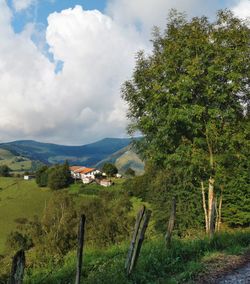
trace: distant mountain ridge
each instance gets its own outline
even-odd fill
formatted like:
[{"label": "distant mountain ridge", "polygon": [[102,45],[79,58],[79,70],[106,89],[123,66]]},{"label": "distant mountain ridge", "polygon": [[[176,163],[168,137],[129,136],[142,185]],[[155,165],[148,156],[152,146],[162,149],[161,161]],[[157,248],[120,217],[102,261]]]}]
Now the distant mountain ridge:
[{"label": "distant mountain ridge", "polygon": [[68,146],[49,143],[44,143],[31,140],[24,140],[16,141],[5,143],[0,143],[0,149],[4,149],[10,152],[14,155],[24,157],[31,160],[38,161],[48,164],[62,163],[66,160],[68,160],[70,164],[84,165],[89,167],[98,165],[99,162],[106,159],[113,154],[117,152],[130,145],[133,139],[129,138],[105,138],[101,140],[93,143],[80,146]]}]

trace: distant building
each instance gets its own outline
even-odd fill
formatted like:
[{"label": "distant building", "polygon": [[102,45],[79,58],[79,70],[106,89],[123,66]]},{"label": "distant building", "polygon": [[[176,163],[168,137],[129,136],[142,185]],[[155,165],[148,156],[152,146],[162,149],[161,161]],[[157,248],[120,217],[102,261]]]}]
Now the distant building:
[{"label": "distant building", "polygon": [[99,183],[101,186],[108,187],[113,185],[113,182],[111,180],[103,179],[99,181]]},{"label": "distant building", "polygon": [[71,166],[70,169],[71,174],[72,178],[77,179],[82,179],[84,183],[91,183],[86,181],[88,180],[95,180],[95,176],[100,174],[102,173],[98,170],[94,168],[89,168],[82,166]]},{"label": "distant building", "polygon": [[30,180],[35,178],[35,176],[33,175],[24,175],[24,180]]}]

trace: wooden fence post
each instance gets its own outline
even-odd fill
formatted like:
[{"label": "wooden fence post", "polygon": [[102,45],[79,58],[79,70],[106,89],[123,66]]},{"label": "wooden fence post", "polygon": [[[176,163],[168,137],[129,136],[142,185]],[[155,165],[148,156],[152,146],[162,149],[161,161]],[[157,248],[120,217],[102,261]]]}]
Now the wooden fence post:
[{"label": "wooden fence post", "polygon": [[20,250],[14,255],[12,263],[11,273],[10,277],[9,284],[22,284],[23,282],[23,278],[25,266],[25,254],[24,250]]},{"label": "wooden fence post", "polygon": [[169,247],[171,243],[172,232],[173,232],[176,216],[176,198],[174,197],[172,201],[172,206],[169,220],[168,225],[167,231],[165,237],[166,245]]},{"label": "wooden fence post", "polygon": [[137,243],[137,244],[134,251],[132,256],[130,265],[128,271],[128,276],[131,275],[132,272],[136,265],[137,261],[139,257],[140,252],[144,238],[147,227],[150,219],[151,215],[152,212],[150,210],[146,210],[144,215],[143,216],[143,220],[141,229],[139,233],[139,237]]},{"label": "wooden fence post", "polygon": [[77,257],[77,266],[76,279],[75,284],[80,284],[81,274],[82,270],[83,256],[84,236],[85,228],[85,223],[86,219],[85,215],[81,215],[80,220],[78,235],[78,240]]},{"label": "wooden fence post", "polygon": [[128,276],[129,272],[131,261],[134,251],[137,237],[141,222],[145,212],[145,207],[143,204],[143,206],[139,212],[138,212],[135,225],[131,242],[128,253],[125,265],[125,269]]}]

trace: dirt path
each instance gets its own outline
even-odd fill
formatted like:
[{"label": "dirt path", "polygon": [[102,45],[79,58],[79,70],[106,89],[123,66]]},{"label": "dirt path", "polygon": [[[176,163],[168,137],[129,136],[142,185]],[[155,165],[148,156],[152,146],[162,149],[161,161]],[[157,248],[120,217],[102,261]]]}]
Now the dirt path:
[{"label": "dirt path", "polygon": [[216,283],[221,284],[250,284],[250,263],[248,263],[246,264],[240,268],[235,270],[230,273],[225,275],[217,280]]}]

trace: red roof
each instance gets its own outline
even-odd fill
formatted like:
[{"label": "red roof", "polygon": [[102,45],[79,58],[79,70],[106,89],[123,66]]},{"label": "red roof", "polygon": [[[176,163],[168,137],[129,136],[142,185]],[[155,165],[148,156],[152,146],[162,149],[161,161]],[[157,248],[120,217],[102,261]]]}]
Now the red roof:
[{"label": "red roof", "polygon": [[95,170],[95,168],[85,168],[87,167],[84,168],[80,171],[78,172],[81,174],[86,174],[91,172]]},{"label": "red roof", "polygon": [[71,166],[68,168],[72,171],[75,171],[81,168],[84,168],[81,166]]}]

